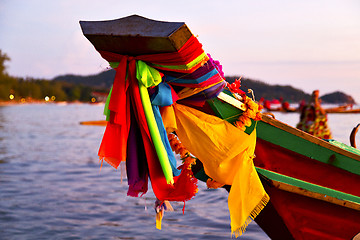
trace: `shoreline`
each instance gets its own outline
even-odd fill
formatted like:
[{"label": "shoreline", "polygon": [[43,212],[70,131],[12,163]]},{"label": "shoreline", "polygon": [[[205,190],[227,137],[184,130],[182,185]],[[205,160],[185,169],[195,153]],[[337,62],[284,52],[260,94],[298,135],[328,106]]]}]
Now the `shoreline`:
[{"label": "shoreline", "polygon": [[106,103],[102,102],[98,102],[94,103],[90,102],[70,101],[27,101],[23,102],[19,101],[0,101],[0,106],[11,106],[18,105],[37,104],[54,104],[59,105],[78,104],[82,104],[99,105],[103,105]]}]

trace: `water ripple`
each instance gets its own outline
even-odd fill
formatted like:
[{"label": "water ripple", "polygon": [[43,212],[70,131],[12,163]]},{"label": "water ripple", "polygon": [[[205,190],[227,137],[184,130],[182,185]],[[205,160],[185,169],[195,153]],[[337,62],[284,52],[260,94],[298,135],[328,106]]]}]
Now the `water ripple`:
[{"label": "water ripple", "polygon": [[[41,104],[43,105],[24,105],[4,107],[0,109],[0,239],[139,239],[230,239],[230,223],[227,205],[227,193],[224,189],[208,190],[203,183],[199,183],[200,190],[196,197],[185,204],[185,214],[182,213],[183,203],[172,203],[175,211],[165,213],[161,232],[155,228],[155,217],[153,206],[155,199],[150,186],[149,192],[141,198],[127,197],[127,180],[121,181],[121,171],[104,164],[100,172],[100,164],[96,154],[104,131],[104,127],[79,125],[80,121],[102,119],[102,106],[82,105],[59,106]],[[268,239],[255,224],[251,224],[242,239]]]}]

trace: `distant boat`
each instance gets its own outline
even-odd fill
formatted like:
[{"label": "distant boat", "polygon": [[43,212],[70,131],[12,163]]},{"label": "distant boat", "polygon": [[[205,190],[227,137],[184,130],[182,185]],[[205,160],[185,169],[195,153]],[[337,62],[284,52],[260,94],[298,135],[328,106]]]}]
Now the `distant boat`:
[{"label": "distant boat", "polygon": [[102,126],[106,126],[107,122],[106,120],[95,120],[93,121],[83,121],[79,123],[82,125],[89,125]]},{"label": "distant boat", "polygon": [[56,105],[63,106],[68,105],[68,102],[64,101],[60,101],[55,103],[58,104]]},{"label": "distant boat", "polygon": [[[345,105],[343,106],[327,108],[324,108],[325,112],[330,114],[333,113],[360,113],[360,108],[354,108],[347,106],[349,105]],[[265,111],[272,112],[300,112],[299,108],[291,107],[290,106],[286,107],[280,105],[277,107],[273,107],[267,106],[267,108],[265,108]]]},{"label": "distant boat", "polygon": [[360,108],[347,108],[349,107],[345,105],[345,106],[336,107],[332,108],[325,108],[326,113],[360,113]]}]

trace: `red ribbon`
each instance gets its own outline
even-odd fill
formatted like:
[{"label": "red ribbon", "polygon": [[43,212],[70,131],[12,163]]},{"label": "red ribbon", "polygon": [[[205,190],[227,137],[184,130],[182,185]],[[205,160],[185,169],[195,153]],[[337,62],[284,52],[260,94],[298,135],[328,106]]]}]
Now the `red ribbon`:
[{"label": "red ribbon", "polygon": [[[100,158],[104,159],[111,165],[116,168],[119,166],[120,162],[126,160],[127,141],[130,127],[130,94],[128,93],[129,83],[135,80],[136,82],[136,76],[134,76],[136,69],[135,59],[127,56],[120,56],[119,66],[114,70],[116,70],[111,97],[109,104],[110,116],[110,120],[107,125],[98,154]],[[126,79],[127,68],[129,65],[128,78]]]}]

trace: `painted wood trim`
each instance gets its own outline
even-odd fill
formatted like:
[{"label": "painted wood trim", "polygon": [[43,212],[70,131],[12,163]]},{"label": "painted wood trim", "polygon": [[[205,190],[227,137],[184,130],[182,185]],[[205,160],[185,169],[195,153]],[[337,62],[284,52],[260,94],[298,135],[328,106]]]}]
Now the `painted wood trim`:
[{"label": "painted wood trim", "polygon": [[265,115],[262,115],[262,121],[280,129],[281,129],[294,135],[302,138],[309,141],[338,153],[349,157],[354,159],[358,161],[360,161],[360,155],[350,152],[344,149],[338,147],[334,145],[316,137],[312,135],[298,129],[290,126],[277,120]]},{"label": "painted wood trim", "polygon": [[314,192],[298,187],[294,186],[274,180],[270,180],[271,184],[272,185],[277,188],[281,190],[293,193],[312,198],[327,202],[345,207],[360,211],[360,204],[353,202],[345,200],[338,199],[324,194]]},{"label": "painted wood trim", "polygon": [[219,93],[218,98],[237,108],[243,111],[247,110],[246,109],[246,108],[245,104],[231,96],[229,96],[229,95],[222,92],[220,92],[220,95]]},{"label": "painted wood trim", "polygon": [[329,188],[294,178],[275,172],[262,168],[256,167],[257,172],[266,179],[269,184],[279,189],[301,195],[335,204],[360,211],[360,197],[356,195],[349,194]]}]

